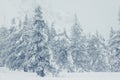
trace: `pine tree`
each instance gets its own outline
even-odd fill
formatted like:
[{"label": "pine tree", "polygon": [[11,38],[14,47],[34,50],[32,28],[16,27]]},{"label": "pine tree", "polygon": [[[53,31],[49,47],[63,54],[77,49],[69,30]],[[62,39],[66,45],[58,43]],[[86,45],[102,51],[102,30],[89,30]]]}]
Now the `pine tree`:
[{"label": "pine tree", "polygon": [[114,34],[114,31],[112,27],[111,26],[110,37],[111,38],[112,38]]},{"label": "pine tree", "polygon": [[66,69],[66,71],[69,66],[67,65],[69,65],[68,58],[68,51],[70,42],[66,32],[64,28],[64,32],[62,33],[57,35],[58,40],[57,41],[56,47],[54,46],[56,50],[57,50],[55,56],[56,54],[55,58],[56,56],[56,60],[55,60],[57,64],[58,65],[60,70],[62,70]]},{"label": "pine tree", "polygon": [[119,68],[120,64],[120,57],[119,59],[120,55],[119,52],[120,54],[120,48],[119,44],[120,38],[120,31],[118,30],[119,31],[114,31],[114,34],[112,31],[111,34],[113,36],[110,37],[109,42],[109,50],[111,51],[110,56],[111,72],[112,71],[119,72],[120,70],[120,66]]},{"label": "pine tree", "polygon": [[10,30],[9,28],[10,33],[11,35],[11,33],[16,31],[16,21],[14,17],[12,20]]},{"label": "pine tree", "polygon": [[28,25],[28,17],[29,16],[25,15],[25,18],[23,23],[24,25]]},{"label": "pine tree", "polygon": [[35,8],[35,15],[33,21],[33,29],[31,41],[31,45],[32,49],[31,53],[28,53],[28,54],[30,57],[28,61],[29,66],[28,66],[30,71],[31,69],[32,71],[37,73],[37,74],[41,76],[45,76],[46,73],[50,65],[50,61],[49,63],[50,59],[49,48],[47,44],[48,42],[48,28],[45,22],[42,17],[42,14],[41,9],[42,8],[39,7]]},{"label": "pine tree", "polygon": [[[29,45],[30,36],[31,32],[29,29],[29,28],[28,24],[23,25],[21,21],[21,25],[17,25],[22,27],[20,28],[22,29],[17,30],[16,27],[17,27],[15,21],[15,19],[12,20],[12,25],[11,27],[13,28],[10,28],[10,33],[12,34],[8,34],[10,35],[4,40],[6,41],[4,45],[8,49],[2,52],[7,56],[2,60],[5,62],[6,66],[10,68],[11,69],[15,70],[17,69],[21,70],[24,69],[24,65],[26,54],[27,53],[29,52],[27,51],[31,49],[29,47],[32,45]],[[23,27],[24,26],[26,27]]]},{"label": "pine tree", "polygon": [[4,56],[5,58],[5,54],[3,52],[6,48],[5,42],[6,44],[5,40],[9,35],[9,30],[5,27],[1,27],[0,30],[0,66],[4,66],[3,59]]},{"label": "pine tree", "polygon": [[88,69],[86,68],[88,65],[88,60],[89,62],[88,58],[88,54],[86,52],[86,47],[85,42],[86,44],[86,39],[83,33],[83,31],[80,26],[78,22],[77,18],[75,15],[74,25],[72,26],[72,30],[70,31],[72,31],[71,35],[72,33],[71,39],[71,43],[70,52],[73,60],[73,64],[75,67],[75,71],[79,71],[77,72],[81,71],[85,71]]},{"label": "pine tree", "polygon": [[96,35],[92,35],[88,40],[87,51],[89,55],[90,61],[90,68],[88,68],[92,71],[98,71],[96,72],[103,71],[108,71],[109,66],[108,68],[109,65],[108,62],[105,61],[108,61],[108,56],[107,58],[108,54],[105,43],[104,44],[104,39],[103,38],[99,36],[98,32],[97,31]]},{"label": "pine tree", "polygon": [[50,43],[51,45],[53,41],[54,43],[54,39],[57,35],[57,33],[54,27],[54,23],[52,23],[51,28],[50,27],[49,31],[48,39]]}]

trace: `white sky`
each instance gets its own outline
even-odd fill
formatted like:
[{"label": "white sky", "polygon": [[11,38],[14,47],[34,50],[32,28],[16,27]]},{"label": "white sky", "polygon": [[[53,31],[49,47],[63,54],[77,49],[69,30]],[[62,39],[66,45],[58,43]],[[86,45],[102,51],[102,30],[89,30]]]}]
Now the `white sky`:
[{"label": "white sky", "polygon": [[119,24],[119,20],[118,22],[119,17],[118,17],[120,5],[120,0],[0,0],[0,25],[3,25],[8,26],[5,24],[10,24],[11,20],[13,17],[17,17],[18,18],[23,17],[24,13],[29,13],[31,9],[34,9],[31,7],[35,7],[38,4],[40,4],[42,8],[44,13],[44,17],[48,22],[49,23],[55,22],[55,28],[56,26],[57,30],[61,30],[64,26],[69,32],[71,25],[72,27],[72,23],[74,15],[75,14],[77,14],[78,18],[83,29],[85,33],[95,33],[97,29],[98,32],[103,35],[103,36],[108,38],[109,36],[110,27],[113,27],[114,29],[118,29],[120,25]]}]

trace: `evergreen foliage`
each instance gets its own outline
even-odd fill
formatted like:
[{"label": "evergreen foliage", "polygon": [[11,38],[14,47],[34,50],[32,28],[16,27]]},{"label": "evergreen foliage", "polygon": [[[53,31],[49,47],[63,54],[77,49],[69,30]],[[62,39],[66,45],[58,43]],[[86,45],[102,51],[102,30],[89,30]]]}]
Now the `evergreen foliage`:
[{"label": "evergreen foliage", "polygon": [[66,31],[64,28],[63,32],[58,34],[55,29],[55,27],[53,23],[50,27],[48,25],[43,18],[42,12],[40,7],[38,6],[39,7],[35,8],[34,14],[32,20],[30,20],[29,16],[25,15],[24,21],[20,20],[19,21],[19,25],[16,24],[16,21],[14,17],[13,19],[10,28],[8,29],[4,27],[0,28],[0,66],[5,66],[12,70],[22,70],[26,72],[34,72],[43,77],[47,75],[51,74],[55,76],[60,72],[64,71],[69,72],[91,72],[89,71],[98,72],[108,72],[106,71],[120,72],[120,30],[116,31],[111,28],[110,37],[108,44],[107,42],[106,44],[105,39],[98,34],[98,32],[94,35],[92,35],[86,36],[83,31],[76,15],[73,24],[71,28],[71,36],[68,36]]}]

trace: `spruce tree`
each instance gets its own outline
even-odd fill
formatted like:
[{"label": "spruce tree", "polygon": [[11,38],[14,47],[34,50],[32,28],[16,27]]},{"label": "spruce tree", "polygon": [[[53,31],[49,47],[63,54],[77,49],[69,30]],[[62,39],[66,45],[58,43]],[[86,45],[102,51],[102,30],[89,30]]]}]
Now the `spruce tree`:
[{"label": "spruce tree", "polygon": [[112,30],[111,35],[112,35],[109,40],[109,44],[107,45],[109,45],[110,55],[110,59],[111,71],[119,72],[120,70],[120,66],[119,68],[120,64],[120,42],[119,44],[120,40],[120,31],[118,30],[119,31],[115,31],[113,32]]},{"label": "spruce tree", "polygon": [[72,30],[71,35],[72,35],[71,38],[71,43],[70,52],[73,60],[73,64],[75,68],[75,71],[79,72],[80,70],[80,72],[83,71],[87,71],[88,61],[89,61],[88,58],[88,54],[86,52],[86,44],[85,46],[86,42],[86,38],[81,27],[80,26],[76,16],[75,17],[74,23],[72,27],[72,28],[71,32]]},{"label": "spruce tree", "polygon": [[33,20],[33,27],[31,39],[31,43],[32,51],[27,55],[31,55],[28,61],[29,65],[29,69],[41,76],[45,76],[45,75],[48,71],[50,65],[50,61],[49,63],[50,59],[49,48],[47,44],[48,42],[48,27],[43,19],[41,9],[42,8],[39,7],[35,8],[35,14]]}]

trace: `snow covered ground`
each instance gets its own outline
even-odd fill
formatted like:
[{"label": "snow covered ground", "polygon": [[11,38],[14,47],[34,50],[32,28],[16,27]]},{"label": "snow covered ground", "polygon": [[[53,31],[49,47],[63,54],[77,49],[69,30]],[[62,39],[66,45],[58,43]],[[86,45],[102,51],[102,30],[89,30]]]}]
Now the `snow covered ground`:
[{"label": "snow covered ground", "polygon": [[62,73],[57,77],[46,77],[42,78],[38,76],[34,73],[21,72],[17,71],[11,71],[6,68],[0,68],[0,80],[120,80],[120,73],[105,73],[107,72],[103,73],[92,73],[94,72],[86,73],[73,73],[65,74],[67,73]]}]

